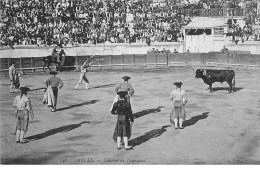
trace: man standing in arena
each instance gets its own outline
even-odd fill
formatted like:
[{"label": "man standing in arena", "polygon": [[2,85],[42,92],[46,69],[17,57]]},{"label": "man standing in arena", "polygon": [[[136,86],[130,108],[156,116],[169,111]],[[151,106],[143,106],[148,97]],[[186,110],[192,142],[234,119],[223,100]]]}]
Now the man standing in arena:
[{"label": "man standing in arena", "polygon": [[89,61],[93,56],[91,57],[84,62],[81,67],[81,72],[79,80],[75,88],[75,90],[78,90],[79,85],[81,84],[83,80],[86,82],[85,89],[89,89],[88,88],[89,81],[86,76],[87,70],[87,69],[90,65]]},{"label": "man standing in arena", "polygon": [[[172,126],[175,126],[175,129],[184,129],[183,125],[183,121],[185,120],[186,115],[185,108],[185,104],[186,104],[188,100],[187,101],[187,96],[185,92],[185,90],[181,89],[181,86],[184,84],[181,82],[175,82],[174,84],[176,87],[176,89],[172,91],[170,96],[169,99],[172,100],[173,100],[173,105],[172,110],[170,115],[170,119]],[[178,124],[179,122],[179,126],[178,128]]]},{"label": "man standing in arena", "polygon": [[9,66],[9,76],[11,83],[10,88],[10,92],[13,93],[14,91],[14,84],[13,83],[16,72],[15,66],[15,62],[13,61],[11,64],[10,68]]},{"label": "man standing in arena", "polygon": [[55,112],[56,110],[57,101],[58,95],[58,88],[61,89],[63,85],[63,83],[61,79],[57,77],[56,76],[57,72],[55,71],[51,71],[50,74],[54,76],[50,77],[45,83],[47,89],[49,85],[53,88],[52,89],[54,97],[54,103],[52,107],[54,108],[50,111]]},{"label": "man standing in arena", "polygon": [[25,142],[24,137],[28,129],[29,119],[29,114],[30,114],[32,121],[34,118],[34,114],[32,108],[31,102],[29,97],[27,97],[27,92],[31,90],[27,87],[22,87],[20,88],[21,92],[21,95],[16,96],[15,101],[14,99],[13,105],[16,109],[16,115],[17,121],[15,133],[16,135],[16,143],[26,143],[26,140]]},{"label": "man standing in arena", "polygon": [[[112,112],[113,108],[114,108],[114,104],[120,100],[119,94],[125,94],[124,96],[126,104],[126,110],[127,112],[132,114],[133,113],[132,110],[130,101],[130,97],[134,94],[134,90],[132,86],[130,85],[128,81],[131,78],[127,76],[125,76],[121,78],[125,81],[124,82],[118,85],[115,89],[115,90],[117,94],[117,96],[115,98],[110,111]],[[118,137],[116,129],[117,129],[117,126],[116,126],[113,137],[113,139],[116,143]],[[132,119],[131,122],[133,122]]]},{"label": "man standing in arena", "polygon": [[[124,91],[128,93],[127,94],[126,97],[128,106],[131,108],[130,97],[134,94],[134,90],[133,88],[128,81],[131,78],[127,76],[125,76],[121,78],[125,81],[124,82],[118,85],[115,89],[116,93],[120,91]],[[114,100],[113,104],[118,101],[118,96],[116,96],[116,98]]]}]

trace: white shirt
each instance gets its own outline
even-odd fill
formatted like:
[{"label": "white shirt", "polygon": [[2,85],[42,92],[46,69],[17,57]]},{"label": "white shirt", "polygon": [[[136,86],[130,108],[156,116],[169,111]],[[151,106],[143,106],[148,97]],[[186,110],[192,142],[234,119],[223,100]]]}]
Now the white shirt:
[{"label": "white shirt", "polygon": [[32,112],[32,108],[30,100],[26,95],[23,95],[22,98],[19,94],[17,97],[16,95],[15,101],[14,99],[13,106],[18,110],[28,110]]},{"label": "white shirt", "polygon": [[11,80],[12,80],[12,79],[16,72],[15,67],[13,65],[9,67],[9,76]]},{"label": "white shirt", "polygon": [[176,89],[172,91],[170,96],[170,100],[177,101],[182,101],[183,104],[186,104],[188,100],[187,101],[187,97],[185,91],[186,90]]}]

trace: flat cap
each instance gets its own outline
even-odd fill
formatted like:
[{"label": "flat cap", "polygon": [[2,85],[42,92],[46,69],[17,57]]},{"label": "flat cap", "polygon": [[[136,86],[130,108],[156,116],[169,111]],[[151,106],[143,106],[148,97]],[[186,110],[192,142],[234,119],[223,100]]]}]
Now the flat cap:
[{"label": "flat cap", "polygon": [[129,76],[125,76],[123,77],[122,78],[122,79],[127,80],[131,79],[130,78]]},{"label": "flat cap", "polygon": [[20,89],[23,93],[24,92],[30,91],[30,88],[26,87],[20,87]]},{"label": "flat cap", "polygon": [[184,84],[181,82],[174,82],[173,85],[175,85],[179,87],[180,87]]}]

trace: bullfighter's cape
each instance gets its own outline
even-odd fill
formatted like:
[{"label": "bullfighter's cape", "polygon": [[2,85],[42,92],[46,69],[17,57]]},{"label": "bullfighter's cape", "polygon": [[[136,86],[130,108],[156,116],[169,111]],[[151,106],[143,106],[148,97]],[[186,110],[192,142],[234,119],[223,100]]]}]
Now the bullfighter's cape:
[{"label": "bullfighter's cape", "polygon": [[52,87],[49,85],[44,95],[43,100],[43,104],[45,104],[50,107],[52,107],[54,104],[55,100],[53,92]]}]

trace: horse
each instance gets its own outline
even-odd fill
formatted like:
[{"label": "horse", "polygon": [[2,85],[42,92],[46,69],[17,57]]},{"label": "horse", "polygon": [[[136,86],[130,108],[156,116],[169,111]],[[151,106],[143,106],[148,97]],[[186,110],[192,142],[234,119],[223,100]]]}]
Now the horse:
[{"label": "horse", "polygon": [[55,64],[54,60],[52,55],[48,55],[47,57],[43,57],[42,59],[43,63],[43,71],[45,74],[45,70],[48,69],[51,71],[50,65],[53,63]]},{"label": "horse", "polygon": [[65,57],[66,55],[63,49],[61,52],[57,53],[52,53],[52,55],[48,55],[47,57],[43,57],[42,62],[43,60],[43,71],[45,74],[45,70],[48,69],[51,71],[50,65],[53,63],[58,71],[60,71],[60,66],[64,64],[65,60]]}]

